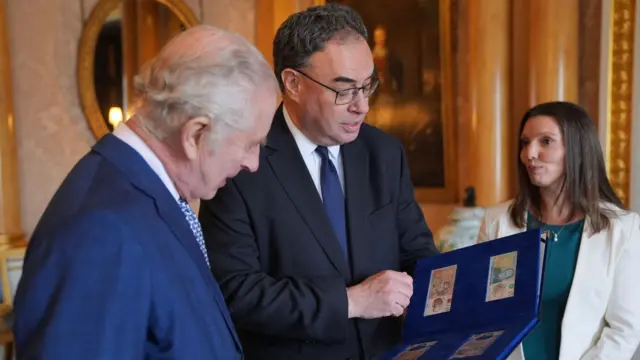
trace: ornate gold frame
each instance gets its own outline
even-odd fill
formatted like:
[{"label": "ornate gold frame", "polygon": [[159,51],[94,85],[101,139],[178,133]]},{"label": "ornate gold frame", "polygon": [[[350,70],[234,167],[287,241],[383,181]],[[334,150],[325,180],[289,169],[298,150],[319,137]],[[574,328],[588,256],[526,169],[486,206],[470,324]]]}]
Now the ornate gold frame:
[{"label": "ornate gold frame", "polygon": [[[99,108],[98,102],[95,94],[94,73],[94,58],[96,45],[99,33],[106,19],[122,2],[128,0],[100,0],[98,4],[93,9],[86,23],[80,40],[79,47],[77,70],[79,93],[82,106],[92,132],[97,139],[109,133],[109,129]],[[171,9],[186,26],[191,27],[197,25],[199,21],[189,6],[180,0],[156,0]]]},{"label": "ornate gold frame", "polygon": [[11,67],[9,52],[9,40],[5,0],[0,0],[0,248],[26,246],[26,240],[22,230],[20,211],[20,197],[14,122]]},{"label": "ornate gold frame", "polygon": [[[440,188],[432,188],[416,187],[415,191],[416,201],[423,203],[453,203],[457,201],[458,183],[457,152],[456,141],[455,115],[453,106],[454,102],[453,61],[454,57],[452,46],[452,0],[439,0],[439,16],[440,38],[442,108],[443,129],[444,165],[445,170],[444,179],[445,186]],[[314,0],[314,5],[322,5],[326,4],[326,0]]]},{"label": "ornate gold frame", "polygon": [[634,33],[636,20],[636,0],[614,0],[611,5],[611,13],[608,39],[609,37],[609,56],[607,82],[606,143],[606,159],[608,176],[615,191],[625,205],[629,205],[630,180],[632,101],[634,90],[632,84],[634,76]]}]

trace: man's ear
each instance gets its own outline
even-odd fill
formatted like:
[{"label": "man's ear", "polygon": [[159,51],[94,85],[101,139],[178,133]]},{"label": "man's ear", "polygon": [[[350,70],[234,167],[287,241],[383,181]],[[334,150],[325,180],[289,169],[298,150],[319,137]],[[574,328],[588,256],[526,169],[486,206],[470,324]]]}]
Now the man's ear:
[{"label": "man's ear", "polygon": [[281,78],[284,85],[284,93],[286,93],[290,99],[294,100],[294,101],[298,102],[300,90],[300,80],[298,74],[294,70],[290,69],[284,69],[281,73]]},{"label": "man's ear", "polygon": [[198,117],[188,120],[183,126],[181,132],[181,142],[185,155],[189,160],[193,160],[197,158],[198,153],[201,142],[206,140],[207,135],[211,129],[212,124],[210,119],[206,117]]}]

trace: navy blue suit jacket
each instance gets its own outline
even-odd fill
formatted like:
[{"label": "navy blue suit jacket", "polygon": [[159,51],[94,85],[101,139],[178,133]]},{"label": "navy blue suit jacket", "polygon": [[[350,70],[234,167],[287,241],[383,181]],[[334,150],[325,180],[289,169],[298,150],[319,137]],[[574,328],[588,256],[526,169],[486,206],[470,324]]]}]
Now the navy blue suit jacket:
[{"label": "navy blue suit jacket", "polygon": [[74,168],[53,197],[35,230],[26,254],[23,273],[15,299],[15,339],[19,359],[90,359],[94,360],[163,359],[242,359],[242,351],[219,288],[210,271],[194,236],[178,204],[161,180],[137,152],[110,133],[100,140],[95,146]]}]

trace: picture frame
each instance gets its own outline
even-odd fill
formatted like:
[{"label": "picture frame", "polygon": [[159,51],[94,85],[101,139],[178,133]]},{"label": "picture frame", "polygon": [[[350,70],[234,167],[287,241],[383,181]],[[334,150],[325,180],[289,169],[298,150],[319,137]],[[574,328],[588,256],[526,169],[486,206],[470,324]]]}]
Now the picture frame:
[{"label": "picture frame", "polygon": [[455,0],[328,0],[349,6],[360,14],[367,28],[377,74],[380,79],[380,86],[370,101],[370,108],[366,121],[400,140],[404,146],[417,201],[421,203],[455,203],[458,199],[458,173],[454,99],[454,39],[452,34]]}]

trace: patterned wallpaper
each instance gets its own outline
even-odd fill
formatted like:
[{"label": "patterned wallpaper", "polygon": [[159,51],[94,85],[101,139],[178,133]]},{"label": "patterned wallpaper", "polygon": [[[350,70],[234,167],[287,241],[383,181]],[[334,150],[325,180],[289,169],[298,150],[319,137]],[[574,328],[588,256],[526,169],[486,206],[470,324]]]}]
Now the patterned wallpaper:
[{"label": "patterned wallpaper", "polygon": [[93,144],[94,140],[85,122],[78,98],[75,73],[77,46],[82,29],[82,17],[80,0],[29,0],[29,1],[8,1],[8,19],[13,77],[15,121],[17,139],[23,231],[30,234],[51,196],[72,166]]},{"label": "patterned wallpaper", "polygon": [[[81,109],[76,82],[76,69],[77,47],[83,28],[83,24],[98,0],[29,0],[25,1],[8,1],[7,17],[9,30],[13,80],[21,201],[21,209],[23,229],[28,236],[32,231],[51,197],[68,172],[95,142]],[[204,22],[237,32],[253,41],[254,37],[254,0],[184,0]]]}]

